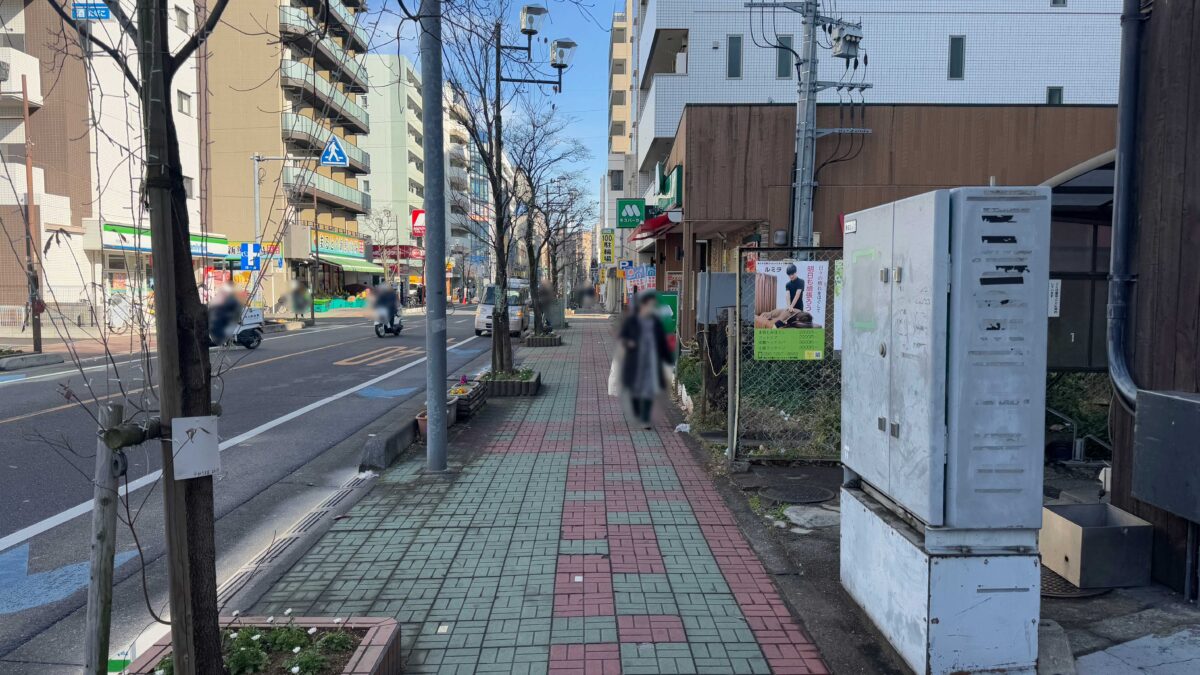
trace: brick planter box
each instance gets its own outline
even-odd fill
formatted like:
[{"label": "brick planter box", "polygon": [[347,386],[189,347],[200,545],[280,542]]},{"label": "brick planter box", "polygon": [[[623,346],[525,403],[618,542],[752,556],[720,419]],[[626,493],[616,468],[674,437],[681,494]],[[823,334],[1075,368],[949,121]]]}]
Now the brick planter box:
[{"label": "brick planter box", "polygon": [[533,396],[537,394],[540,388],[541,374],[536,372],[531,380],[490,380],[486,381],[488,388],[488,396],[499,397]]},{"label": "brick planter box", "polygon": [[[457,421],[459,405],[459,398],[451,396],[447,398],[447,407],[446,424],[447,428],[453,426]],[[428,436],[428,409],[422,409],[416,417],[420,434],[423,438]]]},{"label": "brick planter box", "polygon": [[469,393],[462,395],[458,395],[457,413],[457,417],[460,421],[469,419],[475,415],[485,404],[488,392],[488,388],[484,383],[478,382],[471,382],[464,386],[469,387]]},{"label": "brick planter box", "polygon": [[531,335],[526,338],[525,342],[525,346],[530,347],[553,347],[562,345],[562,336],[550,334],[552,335]]},{"label": "brick planter box", "polygon": [[[401,673],[401,649],[399,624],[392,618],[349,618],[337,625],[332,618],[297,617],[292,623],[305,628],[334,629],[339,627],[348,630],[367,630],[362,641],[353,653],[342,671],[342,675],[391,675]],[[133,662],[124,672],[130,675],[152,675],[160,661],[171,652],[170,635],[168,634]],[[275,624],[268,624],[265,617],[239,617],[236,621],[237,626],[266,628],[283,624],[277,620]],[[233,617],[222,617],[221,622],[223,629],[235,624]]]}]

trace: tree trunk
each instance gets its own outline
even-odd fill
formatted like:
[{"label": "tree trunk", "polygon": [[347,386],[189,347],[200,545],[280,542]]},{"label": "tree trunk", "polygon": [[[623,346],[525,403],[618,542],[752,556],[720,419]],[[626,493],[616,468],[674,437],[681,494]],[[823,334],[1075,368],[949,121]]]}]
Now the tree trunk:
[{"label": "tree trunk", "polygon": [[495,290],[493,309],[492,354],[492,372],[497,373],[507,373],[513,370],[512,344],[508,328],[509,315],[507,300],[507,288],[508,284],[507,267],[508,262],[506,237],[500,235],[501,229],[498,224],[494,250],[496,255]]},{"label": "tree trunk", "polygon": [[543,320],[542,295],[540,288],[539,267],[537,257],[537,248],[534,241],[535,221],[533,216],[534,210],[531,206],[526,220],[527,225],[523,236],[529,267],[529,280],[533,311],[533,333],[540,336],[543,332]]},{"label": "tree trunk", "polygon": [[[149,34],[142,50],[143,121],[147,160],[147,191],[162,191],[162,167],[165,163],[169,195],[169,213],[150,214],[152,221],[166,219],[172,236],[171,250],[175,345],[178,361],[178,382],[163,382],[160,386],[179,387],[178,410],[163,411],[165,421],[168,416],[197,417],[211,414],[211,390],[207,312],[199,297],[192,265],[186,192],[184,187],[178,135],[166,92],[172,92],[172,79],[164,65],[170,62],[170,51],[166,40],[168,9],[166,0],[142,0],[153,4],[152,14],[140,9],[142,31]],[[187,593],[191,596],[191,617],[171,617],[173,621],[190,621],[190,639],[195,651],[195,662],[183,672],[223,673],[216,594],[213,496],[212,477],[187,480],[175,488],[183,491],[184,525],[187,541]],[[151,199],[150,204],[164,204],[161,199]]]}]

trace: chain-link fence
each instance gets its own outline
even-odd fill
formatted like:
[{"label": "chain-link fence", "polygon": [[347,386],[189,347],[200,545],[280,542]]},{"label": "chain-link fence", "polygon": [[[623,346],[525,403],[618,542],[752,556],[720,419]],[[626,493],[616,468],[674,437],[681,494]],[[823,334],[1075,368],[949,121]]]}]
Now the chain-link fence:
[{"label": "chain-link fence", "polygon": [[738,299],[734,321],[737,349],[734,371],[734,451],[737,458],[757,460],[800,459],[837,460],[840,456],[841,377],[839,313],[842,252],[840,248],[740,248],[737,285]]},{"label": "chain-link fence", "polygon": [[1052,372],[1047,375],[1046,407],[1046,459],[1053,461],[1094,461],[1111,459],[1112,449],[1109,428],[1111,408],[1115,403],[1109,375],[1106,371],[1076,372]]}]

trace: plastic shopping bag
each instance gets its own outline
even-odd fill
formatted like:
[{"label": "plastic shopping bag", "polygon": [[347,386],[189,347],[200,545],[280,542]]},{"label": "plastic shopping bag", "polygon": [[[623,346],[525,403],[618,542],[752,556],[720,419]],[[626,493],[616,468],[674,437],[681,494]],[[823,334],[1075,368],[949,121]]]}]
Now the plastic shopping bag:
[{"label": "plastic shopping bag", "polygon": [[622,366],[625,355],[625,350],[623,345],[618,345],[613,357],[608,380],[608,394],[615,397],[620,395],[621,385],[621,376]]}]

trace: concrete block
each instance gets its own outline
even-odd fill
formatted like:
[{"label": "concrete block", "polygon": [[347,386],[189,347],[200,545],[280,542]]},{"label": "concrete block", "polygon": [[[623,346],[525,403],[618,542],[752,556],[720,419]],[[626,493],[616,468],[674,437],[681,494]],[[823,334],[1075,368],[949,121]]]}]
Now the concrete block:
[{"label": "concrete block", "polygon": [[0,371],[12,371],[39,366],[63,363],[64,359],[63,355],[58,353],[31,353],[0,358]]}]

